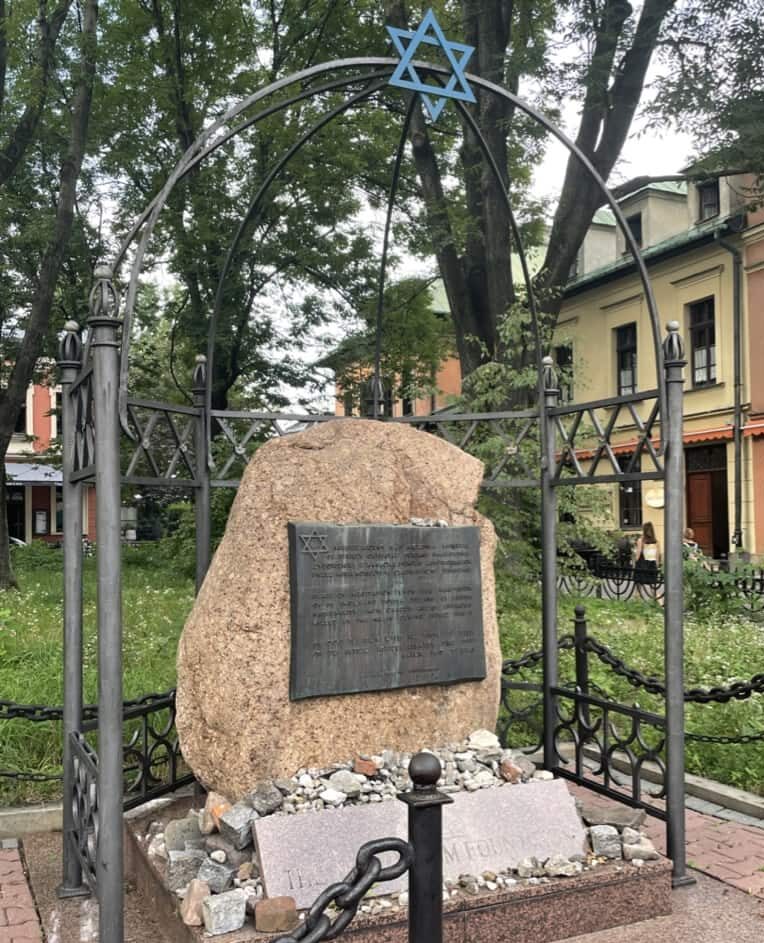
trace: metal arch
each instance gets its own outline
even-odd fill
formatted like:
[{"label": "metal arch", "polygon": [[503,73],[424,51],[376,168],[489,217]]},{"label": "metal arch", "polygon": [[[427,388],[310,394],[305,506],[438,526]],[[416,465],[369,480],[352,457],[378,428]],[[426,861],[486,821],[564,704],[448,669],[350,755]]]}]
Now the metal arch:
[{"label": "metal arch", "polygon": [[255,194],[245,215],[238,228],[225,260],[218,283],[213,311],[208,329],[207,352],[207,379],[205,393],[206,410],[211,410],[212,381],[216,338],[219,318],[222,306],[225,282],[230,271],[234,256],[249,223],[256,218],[262,201],[273,182],[292,158],[325,126],[341,114],[385,87],[386,79],[369,86],[340,104],[325,114],[300,137],[285,153],[269,172]]},{"label": "metal arch", "polygon": [[[359,68],[395,70],[399,60],[383,57],[360,57],[332,61],[313,66],[272,83],[231,108],[219,119],[205,129],[179,161],[160,192],[141,217],[118,252],[114,268],[119,265],[140,228],[145,225],[138,244],[132,266],[125,308],[125,350],[129,350],[129,332],[137,291],[137,285],[147,244],[159,215],[176,183],[188,172],[197,157],[196,164],[244,128],[232,129],[210,144],[214,135],[245,110],[283,88],[333,71]],[[468,72],[465,80],[474,86],[504,98],[543,127],[567,148],[576,157],[599,187],[619,226],[635,261],[646,299],[652,328],[657,381],[661,416],[667,416],[667,398],[660,322],[657,307],[644,260],[622,212],[596,168],[579,147],[541,112],[501,86]],[[411,63],[416,69],[437,77],[449,76],[449,69],[418,61]],[[127,357],[124,353],[120,378],[120,412],[126,395]],[[368,75],[360,75],[348,80],[347,84],[370,79]],[[305,91],[303,98],[319,94],[319,88]],[[662,422],[660,452],[664,448],[665,436]],[[251,124],[256,124],[264,115],[253,117]],[[288,105],[284,103],[269,113]]]},{"label": "metal arch", "polygon": [[382,323],[385,280],[390,231],[395,200],[397,192],[402,162],[411,121],[417,102],[417,96],[412,94],[402,128],[399,145],[396,154],[388,199],[381,260],[380,265],[376,314],[375,353],[373,384],[373,418],[379,418],[381,383],[381,355]]}]

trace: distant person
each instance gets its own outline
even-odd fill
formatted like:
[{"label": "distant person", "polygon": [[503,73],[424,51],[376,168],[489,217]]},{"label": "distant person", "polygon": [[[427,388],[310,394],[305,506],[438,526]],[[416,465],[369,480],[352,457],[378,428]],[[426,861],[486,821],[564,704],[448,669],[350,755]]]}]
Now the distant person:
[{"label": "distant person", "polygon": [[635,581],[642,583],[652,583],[656,581],[658,568],[661,562],[661,555],[660,546],[656,538],[653,524],[649,521],[644,523],[642,533],[635,544]]},{"label": "distant person", "polygon": [[685,559],[691,559],[696,560],[702,555],[700,548],[695,538],[694,529],[687,527],[683,533],[683,555]]}]

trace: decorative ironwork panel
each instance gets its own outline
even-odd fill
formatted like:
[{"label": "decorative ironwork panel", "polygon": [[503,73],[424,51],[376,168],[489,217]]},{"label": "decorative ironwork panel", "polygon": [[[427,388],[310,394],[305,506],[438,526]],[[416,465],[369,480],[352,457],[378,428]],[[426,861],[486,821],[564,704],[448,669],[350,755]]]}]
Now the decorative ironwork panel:
[{"label": "decorative ironwork panel", "polygon": [[392,421],[405,423],[438,436],[461,449],[476,455],[485,463],[485,476],[481,487],[486,489],[506,487],[538,487],[540,480],[540,430],[539,415],[535,409],[511,412],[457,414],[446,413],[420,417],[402,417]]},{"label": "decorative ironwork panel", "polygon": [[184,764],[175,725],[175,690],[165,695],[147,697],[144,703],[125,708],[124,717],[129,738],[124,747],[125,800],[123,807],[127,810],[174,791],[194,781],[194,776]]},{"label": "decorative ironwork panel", "polygon": [[73,400],[74,424],[74,459],[72,473],[80,479],[95,476],[95,430],[93,396],[93,372],[92,363],[83,369],[71,387],[69,394]]},{"label": "decorative ironwork panel", "polygon": [[198,480],[194,444],[194,428],[199,416],[197,409],[164,403],[134,399],[129,399],[127,405],[127,429],[129,436],[123,437],[123,482],[137,485],[156,484],[182,486],[194,486]]},{"label": "decorative ironwork panel", "polygon": [[661,480],[664,476],[664,461],[658,450],[656,428],[660,425],[658,390],[649,392],[554,408],[550,411],[556,434],[556,465],[553,481],[554,485],[568,485],[602,483],[635,480]]},{"label": "decorative ironwork panel", "polygon": [[226,410],[211,410],[210,415],[212,439],[210,446],[210,466],[214,486],[235,486],[256,449],[266,440],[309,429],[318,424],[339,418],[331,414],[314,415],[262,412],[242,412]]},{"label": "decorative ironwork panel", "polygon": [[99,803],[98,758],[94,750],[87,742],[82,734],[72,733],[70,737],[72,746],[74,769],[74,793],[71,798],[74,824],[69,839],[81,866],[83,877],[94,894],[98,894],[96,871],[97,852],[99,828]]},{"label": "decorative ironwork panel", "polygon": [[[666,819],[666,811],[654,802],[665,798],[666,769],[665,762],[665,718],[641,709],[636,704],[631,707],[570,689],[555,687],[551,689],[554,698],[557,718],[554,735],[557,764],[553,772],[598,792],[646,811],[657,818]],[[655,782],[645,776],[647,763],[657,775]],[[651,802],[642,796],[650,796]]]}]

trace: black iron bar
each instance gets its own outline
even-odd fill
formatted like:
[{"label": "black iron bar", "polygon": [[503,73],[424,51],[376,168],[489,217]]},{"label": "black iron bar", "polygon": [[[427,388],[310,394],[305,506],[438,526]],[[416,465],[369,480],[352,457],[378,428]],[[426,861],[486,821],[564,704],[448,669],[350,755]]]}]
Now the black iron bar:
[{"label": "black iron bar", "polygon": [[409,943],[443,943],[443,929],[442,885],[443,879],[442,819],[443,805],[453,802],[450,797],[438,791],[436,785],[441,774],[441,763],[433,753],[421,752],[412,757],[409,767],[409,774],[413,784],[413,791],[401,794],[398,798],[408,806],[409,843],[414,854],[409,873]]}]

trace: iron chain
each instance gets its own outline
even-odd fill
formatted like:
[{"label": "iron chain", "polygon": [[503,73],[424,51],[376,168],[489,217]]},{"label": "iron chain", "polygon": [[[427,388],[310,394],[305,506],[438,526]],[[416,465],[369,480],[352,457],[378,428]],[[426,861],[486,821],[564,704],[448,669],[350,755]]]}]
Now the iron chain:
[{"label": "iron chain", "polygon": [[[532,667],[542,661],[543,657],[543,650],[537,650],[528,652],[517,659],[511,660],[505,660],[502,665],[502,675],[512,675],[517,673],[526,668]],[[575,647],[574,635],[566,635],[558,638],[558,647],[560,650],[571,649]]]},{"label": "iron chain", "polygon": [[[21,719],[33,722],[42,722],[61,721],[63,717],[63,707],[44,705],[28,705],[20,704],[10,701],[0,700],[0,721],[6,720]],[[158,701],[168,699],[172,701],[175,695],[175,688],[163,693],[152,693],[133,700],[123,702],[123,710],[146,706]],[[84,705],[82,715],[83,721],[90,720],[97,720],[98,714],[98,705]]]},{"label": "iron chain", "polygon": [[757,734],[743,734],[735,736],[715,735],[710,735],[687,732],[685,732],[685,738],[696,742],[717,744],[724,745],[743,745],[756,742],[764,742],[764,732]]},{"label": "iron chain", "polygon": [[[318,897],[308,912],[302,924],[289,935],[277,938],[273,943],[318,943],[338,937],[347,927],[355,916],[363,898],[373,884],[398,878],[408,870],[411,864],[413,853],[410,845],[401,839],[389,838],[364,843],[358,852],[355,866],[342,881],[329,886]],[[397,852],[400,859],[392,865],[383,868],[379,855],[387,852]],[[333,905],[340,910],[334,920],[327,911]]]},{"label": "iron chain", "polygon": [[[690,703],[708,704],[713,702],[726,703],[734,699],[741,700],[748,699],[751,695],[764,693],[764,673],[753,675],[750,680],[734,682],[727,686],[717,686],[710,688],[691,688],[684,691],[684,701]],[[643,688],[650,693],[666,697],[666,686],[655,676],[647,676],[635,669],[630,667],[607,647],[589,635],[586,640],[586,650],[593,653],[616,674],[624,678],[634,687]]]}]

